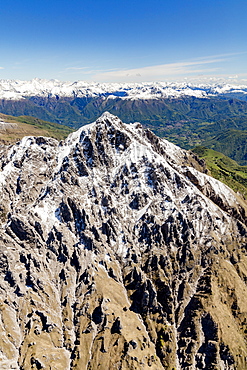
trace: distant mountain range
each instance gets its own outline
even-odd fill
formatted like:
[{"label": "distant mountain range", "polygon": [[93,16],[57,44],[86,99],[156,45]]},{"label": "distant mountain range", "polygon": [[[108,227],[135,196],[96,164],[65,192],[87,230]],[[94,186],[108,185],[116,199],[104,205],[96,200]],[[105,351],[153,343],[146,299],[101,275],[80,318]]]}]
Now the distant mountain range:
[{"label": "distant mountain range", "polygon": [[14,80],[0,80],[0,98],[18,100],[24,98],[35,96],[54,98],[68,97],[79,98],[93,98],[103,96],[112,98],[120,98],[126,100],[171,98],[177,98],[183,96],[189,96],[199,98],[224,96],[225,97],[233,97],[247,101],[247,85],[235,85],[224,83],[203,84],[183,83],[154,82],[144,83],[90,83],[82,81],[70,82],[64,82],[57,80],[36,79],[28,81]]},{"label": "distant mountain range", "polygon": [[105,111],[116,114],[126,123],[139,122],[159,136],[164,137],[186,149],[190,149],[198,145],[203,145],[222,152],[243,165],[247,165],[247,146],[246,142],[247,130],[247,85],[213,84],[171,83],[111,84],[88,83],[80,81],[74,82],[61,82],[57,80],[45,80],[35,79],[30,81],[0,80],[0,112],[15,116],[33,116],[43,120],[66,125],[76,129],[93,121]]}]

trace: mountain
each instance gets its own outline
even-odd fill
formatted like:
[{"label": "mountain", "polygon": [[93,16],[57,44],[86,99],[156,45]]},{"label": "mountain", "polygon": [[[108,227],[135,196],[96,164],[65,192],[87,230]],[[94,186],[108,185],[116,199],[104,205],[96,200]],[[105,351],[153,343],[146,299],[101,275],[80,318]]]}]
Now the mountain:
[{"label": "mountain", "polygon": [[6,115],[0,113],[0,143],[15,143],[19,140],[26,136],[49,136],[59,140],[64,139],[73,131],[69,127],[61,125],[54,123],[44,121],[37,118],[26,116],[15,117]]},{"label": "mountain", "polygon": [[247,85],[230,84],[219,82],[193,84],[184,82],[180,83],[162,82],[136,83],[100,83],[80,81],[72,82],[64,82],[57,80],[36,79],[28,81],[14,80],[0,80],[0,99],[13,100],[19,100],[23,98],[36,96],[50,98],[54,97],[59,100],[61,97],[86,98],[91,98],[103,96],[114,98],[120,98],[124,100],[141,100],[167,98],[178,98],[182,96],[189,96],[199,98],[222,96],[227,96],[227,98],[236,98],[245,101],[247,100]]},{"label": "mountain", "polygon": [[1,369],[50,369],[54,370],[85,369],[178,369],[247,369],[247,315],[246,308],[247,280],[246,219],[247,203],[223,183],[207,175],[204,162],[195,155],[157,137],[139,124],[125,124],[118,118],[106,112],[99,119],[71,134],[63,141],[42,137],[26,137],[14,145],[0,147],[1,169],[0,175],[1,197],[0,265]]},{"label": "mountain", "polygon": [[[246,153],[242,149],[242,144],[238,145],[241,139],[231,135],[232,130],[238,131],[243,143],[244,139],[241,131],[247,131],[247,86],[225,84],[221,83],[203,84],[179,83],[106,84],[80,82],[61,82],[57,80],[43,80],[35,79],[31,81],[0,80],[0,113],[16,116],[32,116],[47,121],[58,123],[76,128],[90,123],[97,119],[103,112],[108,111],[119,116],[125,123],[139,122],[147,128],[151,129],[155,134],[165,138],[186,149],[190,149],[197,145],[203,145],[221,151],[235,160],[240,164],[247,165]],[[233,150],[229,151],[224,143],[226,130],[229,134],[227,140]]]}]

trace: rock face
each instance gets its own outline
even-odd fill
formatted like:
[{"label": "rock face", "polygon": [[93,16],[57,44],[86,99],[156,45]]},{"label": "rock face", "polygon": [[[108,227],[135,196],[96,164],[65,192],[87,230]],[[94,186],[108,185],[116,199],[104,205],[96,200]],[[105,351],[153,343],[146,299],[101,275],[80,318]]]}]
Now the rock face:
[{"label": "rock face", "polygon": [[106,113],[95,122],[70,135],[64,142],[58,143],[55,139],[28,136],[12,147],[1,147],[0,181],[1,191],[0,272],[0,369],[102,370],[111,369],[223,369],[247,369],[247,312],[246,308],[247,286],[246,202],[225,186],[206,174],[203,165],[195,156],[154,135],[137,124],[125,125],[116,117]]}]

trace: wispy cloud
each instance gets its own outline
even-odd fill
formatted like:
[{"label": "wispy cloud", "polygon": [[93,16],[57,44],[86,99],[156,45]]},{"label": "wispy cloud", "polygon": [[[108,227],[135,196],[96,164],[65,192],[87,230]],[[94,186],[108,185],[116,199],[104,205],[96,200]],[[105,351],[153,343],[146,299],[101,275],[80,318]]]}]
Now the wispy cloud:
[{"label": "wispy cloud", "polygon": [[227,54],[223,56],[217,56],[201,58],[191,61],[180,62],[165,64],[156,65],[139,68],[117,70],[111,71],[106,71],[97,73],[92,77],[96,80],[101,81],[113,81],[111,80],[120,81],[139,81],[137,80],[145,81],[170,77],[191,75],[200,74],[206,74],[216,72],[220,69],[220,64],[228,60]]},{"label": "wispy cloud", "polygon": [[4,67],[0,67],[1,70],[5,68]]},{"label": "wispy cloud", "polygon": [[68,67],[64,69],[67,70],[77,70],[75,71],[80,70],[85,70],[89,68],[90,67]]},{"label": "wispy cloud", "polygon": [[109,66],[110,68],[103,69],[98,65],[83,65],[83,62],[79,61],[70,61],[70,64],[67,64],[64,69],[58,72],[58,75],[66,76],[75,79],[82,79],[87,81],[110,82],[139,82],[173,80],[194,79],[199,77],[212,78],[226,74],[227,70],[226,62],[235,60],[237,55],[245,54],[245,52],[240,52],[238,53],[232,53],[200,57],[189,60],[179,61],[172,63],[161,64],[129,69],[125,68],[111,68],[115,66]]},{"label": "wispy cloud", "polygon": [[97,74],[102,74],[107,72],[107,73],[115,71],[119,71],[116,69],[106,69],[108,70],[102,69],[93,69],[90,67],[77,67],[71,66],[73,67],[67,67],[63,70],[58,73],[62,73],[61,74],[65,72],[72,73],[79,73],[82,75],[89,75],[93,76]]}]

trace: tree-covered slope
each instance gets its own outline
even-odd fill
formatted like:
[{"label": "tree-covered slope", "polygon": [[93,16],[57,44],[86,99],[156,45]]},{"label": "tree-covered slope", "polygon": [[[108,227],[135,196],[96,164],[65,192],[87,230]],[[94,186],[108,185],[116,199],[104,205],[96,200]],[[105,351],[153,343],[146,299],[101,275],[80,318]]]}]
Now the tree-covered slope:
[{"label": "tree-covered slope", "polygon": [[204,145],[217,151],[221,152],[238,162],[239,164],[244,165],[247,163],[247,130],[236,130],[232,129],[230,130],[226,130],[216,135],[211,139],[204,141]]}]

